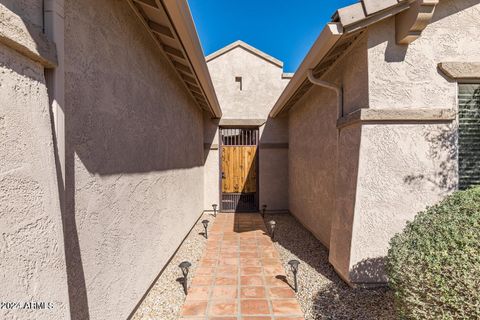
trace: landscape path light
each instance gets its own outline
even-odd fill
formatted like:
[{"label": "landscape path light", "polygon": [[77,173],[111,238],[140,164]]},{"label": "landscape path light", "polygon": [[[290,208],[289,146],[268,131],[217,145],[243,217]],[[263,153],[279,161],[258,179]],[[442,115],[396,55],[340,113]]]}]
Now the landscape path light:
[{"label": "landscape path light", "polygon": [[191,263],[188,261],[184,261],[180,263],[179,266],[182,272],[183,276],[183,286],[185,294],[187,295],[187,287],[189,268],[191,267]]},{"label": "landscape path light", "polygon": [[205,231],[205,233],[204,234],[206,239],[208,239],[208,227],[209,221],[207,220],[203,220],[202,223],[204,227]]},{"label": "landscape path light", "polygon": [[214,215],[216,218],[217,214],[217,209],[218,205],[216,204],[212,204],[212,206],[214,211]]},{"label": "landscape path light", "polygon": [[265,204],[263,205],[262,206],[262,218],[266,217],[265,216],[267,205]]},{"label": "landscape path light", "polygon": [[298,292],[297,275],[299,267],[300,262],[299,261],[294,259],[295,260],[290,260],[288,263],[292,272],[294,276],[294,288],[295,292]]},{"label": "landscape path light", "polygon": [[276,224],[277,223],[273,220],[269,221],[269,222],[271,234],[271,238],[273,242],[274,240],[274,236]]}]

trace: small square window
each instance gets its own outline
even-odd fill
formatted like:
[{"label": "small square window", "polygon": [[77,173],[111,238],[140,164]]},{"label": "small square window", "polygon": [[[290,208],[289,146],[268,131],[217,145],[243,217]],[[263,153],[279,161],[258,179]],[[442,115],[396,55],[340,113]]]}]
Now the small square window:
[{"label": "small square window", "polygon": [[242,81],[242,77],[238,76],[236,78],[235,76],[235,81],[238,85],[239,90],[242,91],[243,87]]}]

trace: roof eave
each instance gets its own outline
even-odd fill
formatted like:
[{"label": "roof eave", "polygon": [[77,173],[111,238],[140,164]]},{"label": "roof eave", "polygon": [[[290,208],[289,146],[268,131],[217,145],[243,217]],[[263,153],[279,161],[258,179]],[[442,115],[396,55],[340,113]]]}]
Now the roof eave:
[{"label": "roof eave", "polygon": [[202,47],[189,9],[188,4],[185,0],[164,0],[164,4],[172,19],[177,32],[188,54],[193,67],[209,101],[212,111],[212,115],[216,118],[221,118],[222,113],[214,88],[208,69]]},{"label": "roof eave", "polygon": [[326,25],[313,45],[298,69],[273,107],[269,115],[270,117],[274,118],[282,112],[285,105],[291,97],[301,85],[307,76],[308,70],[313,69],[327,54],[341,38],[343,34],[343,28],[340,22],[331,22]]},{"label": "roof eave", "polygon": [[240,47],[261,58],[283,69],[283,62],[252,46],[240,40],[238,40],[212,53],[205,58],[207,62],[209,62],[217,58],[238,47]]},{"label": "roof eave", "polygon": [[205,61],[203,52],[189,8],[186,0],[127,0],[130,5],[161,49],[169,62],[176,71],[187,89],[200,108],[210,113],[213,118],[220,118],[222,114],[208,69]]}]

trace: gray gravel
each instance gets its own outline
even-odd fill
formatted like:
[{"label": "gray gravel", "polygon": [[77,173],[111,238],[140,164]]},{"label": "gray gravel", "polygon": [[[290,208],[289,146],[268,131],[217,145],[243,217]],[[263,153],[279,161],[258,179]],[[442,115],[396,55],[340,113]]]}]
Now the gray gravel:
[{"label": "gray gravel", "polygon": [[202,219],[207,219],[213,222],[214,218],[211,213],[205,212],[198,221],[168,265],[162,273],[132,317],[131,320],[173,320],[178,319],[181,308],[185,300],[185,294],[183,293],[182,284],[176,280],[183,277],[178,266],[182,261],[189,260],[192,264],[189,275],[189,283],[193,278],[199,261],[206,245],[206,239],[200,234],[204,229],[201,223]]},{"label": "gray gravel", "polygon": [[[266,214],[265,221],[275,220],[277,224],[275,234],[276,245],[285,268],[289,270],[287,262],[292,259],[298,259],[301,263],[298,276],[299,290],[297,297],[307,320],[328,319],[395,319],[394,313],[392,292],[386,288],[372,289],[352,289],[341,280],[328,262],[328,252],[324,246],[290,214]],[[289,275],[289,282],[293,283],[291,271]]]}]

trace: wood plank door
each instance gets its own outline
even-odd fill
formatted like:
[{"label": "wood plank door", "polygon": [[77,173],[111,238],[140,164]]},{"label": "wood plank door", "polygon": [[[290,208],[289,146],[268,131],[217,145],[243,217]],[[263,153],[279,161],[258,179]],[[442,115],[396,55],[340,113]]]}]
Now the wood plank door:
[{"label": "wood plank door", "polygon": [[258,183],[257,179],[258,171],[258,163],[257,159],[258,147],[258,129],[221,129],[222,142],[220,167],[221,183],[221,210],[233,212],[250,211],[258,211]]}]

